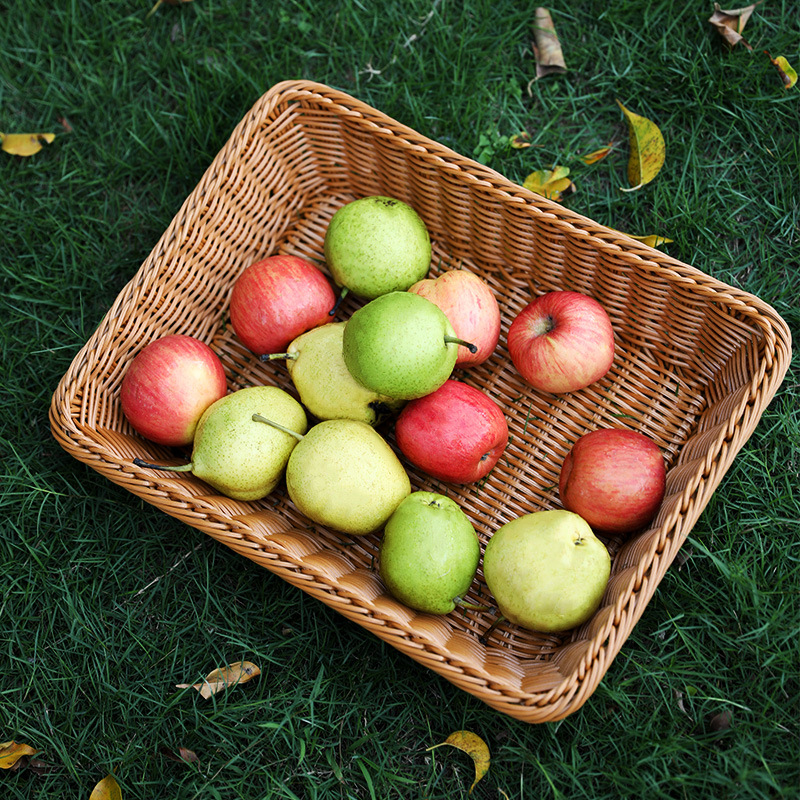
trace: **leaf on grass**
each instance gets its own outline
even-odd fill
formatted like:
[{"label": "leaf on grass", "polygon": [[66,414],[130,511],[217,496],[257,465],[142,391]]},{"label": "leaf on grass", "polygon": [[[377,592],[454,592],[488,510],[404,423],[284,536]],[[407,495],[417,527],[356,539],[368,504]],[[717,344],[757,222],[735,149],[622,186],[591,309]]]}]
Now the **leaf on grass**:
[{"label": "leaf on grass", "polygon": [[91,793],[89,800],[122,800],[121,790],[118,783],[114,777],[109,774],[99,782],[95,786]]},{"label": "leaf on grass", "polygon": [[6,134],[0,133],[0,141],[2,150],[11,154],[26,157],[33,155],[41,150],[43,142],[50,143],[55,139],[55,134],[51,133],[38,133]]},{"label": "leaf on grass", "polygon": [[791,67],[786,58],[782,56],[773,59],[768,51],[764,51],[772,64],[776,69],[783,82],[785,90],[793,87],[797,82],[798,77],[795,69]]},{"label": "leaf on grass", "polygon": [[531,146],[530,135],[527,131],[523,131],[513,135],[509,139],[509,144],[514,149],[523,149]]},{"label": "leaf on grass", "polygon": [[536,65],[536,75],[537,79],[550,74],[560,74],[565,72],[566,68],[560,43],[555,31],[554,25],[550,13],[546,8],[539,7],[535,9],[534,24],[534,39],[533,48]]},{"label": "leaf on grass", "polygon": [[13,769],[22,757],[34,755],[40,751],[26,744],[13,741],[0,743],[0,769]]},{"label": "leaf on grass", "polygon": [[631,187],[621,191],[635,191],[654,179],[664,164],[665,158],[665,144],[663,136],[659,129],[651,120],[630,111],[617,100],[618,104],[624,115],[628,126],[630,154],[628,163],[627,174]]},{"label": "leaf on grass", "polygon": [[740,42],[749,50],[753,49],[741,34],[753,11],[763,0],[746,7],[730,10],[723,10],[718,3],[714,3],[715,10],[708,21],[718,32],[729,47],[733,47]]},{"label": "leaf on grass", "polygon": [[245,683],[254,677],[261,674],[261,669],[250,661],[240,661],[212,671],[206,676],[203,682],[195,684],[178,684],[175,688],[195,688],[205,700],[230,685]]},{"label": "leaf on grass", "polygon": [[470,795],[476,784],[488,773],[490,765],[490,754],[486,744],[479,736],[469,731],[462,730],[451,733],[445,741],[427,748],[426,752],[447,744],[467,753],[473,760],[475,767],[475,778],[469,790]]},{"label": "leaf on grass", "polygon": [[182,746],[179,747],[177,752],[162,745],[158,750],[162,755],[171,760],[180,763],[188,764],[199,763],[199,757],[191,750]]},{"label": "leaf on grass", "polygon": [[531,191],[553,200],[559,202],[566,192],[575,190],[574,185],[568,177],[570,171],[568,167],[557,166],[550,170],[540,170],[530,173],[524,180],[523,187]]},{"label": "leaf on grass", "polygon": [[666,237],[653,234],[644,236],[640,236],[629,234],[624,234],[647,245],[654,248],[664,244],[672,242],[673,240]]},{"label": "leaf on grass", "polygon": [[614,142],[607,144],[606,146],[579,157],[580,161],[587,165],[591,165],[605,159],[610,154],[614,147]]}]

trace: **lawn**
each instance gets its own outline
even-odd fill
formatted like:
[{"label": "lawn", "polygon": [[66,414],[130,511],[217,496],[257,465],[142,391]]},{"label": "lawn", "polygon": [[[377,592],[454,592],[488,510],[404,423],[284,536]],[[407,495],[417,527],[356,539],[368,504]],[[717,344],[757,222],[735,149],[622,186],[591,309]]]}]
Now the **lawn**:
[{"label": "lawn", "polygon": [[[58,382],[249,108],[274,84],[289,78],[319,81],[353,95],[419,132],[519,183],[533,171],[568,164],[576,190],[562,199],[569,209],[625,233],[667,237],[662,251],[772,305],[800,340],[800,87],[786,89],[764,50],[800,69],[800,23],[793,3],[768,0],[757,6],[743,32],[751,47],[728,48],[708,22],[714,4],[667,1],[553,2],[551,11],[569,69],[537,80],[531,43],[534,6],[508,0],[410,0],[261,3],[250,0],[196,0],[178,7],[133,0],[5,0],[0,7],[0,132],[53,132],[56,139],[28,159],[0,152],[0,336],[3,393],[0,397],[0,670],[0,741],[25,742],[41,752],[0,775],[0,795],[7,798],[86,797],[104,776],[114,773],[124,799],[409,798],[440,800],[467,797],[475,773],[468,755],[451,748],[427,749],[462,728],[480,735],[491,750],[491,768],[470,794],[476,798],[800,798],[800,388],[796,359],[761,422],[732,465],[603,681],[583,707],[562,721],[532,726],[500,714],[279,578],[123,490],[63,452],[51,435],[47,409]],[[666,162],[653,182],[627,193],[628,134],[617,101],[658,124],[666,143]],[[261,676],[207,699],[175,685],[197,682],[212,669],[240,660],[257,663]],[[616,141],[609,157],[587,166],[578,157]],[[511,136],[526,131],[531,147],[511,147]],[[181,747],[197,758],[180,760]]]}]

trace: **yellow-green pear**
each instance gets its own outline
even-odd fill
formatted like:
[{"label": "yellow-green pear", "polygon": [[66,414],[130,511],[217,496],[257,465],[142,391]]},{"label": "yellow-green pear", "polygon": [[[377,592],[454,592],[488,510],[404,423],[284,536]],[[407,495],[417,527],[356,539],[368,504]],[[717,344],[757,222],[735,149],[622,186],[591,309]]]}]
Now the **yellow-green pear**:
[{"label": "yellow-green pear", "polygon": [[300,436],[307,430],[307,418],[302,405],[285,391],[275,386],[256,386],[238,390],[218,400],[206,409],[197,424],[190,463],[176,467],[162,466],[134,459],[136,465],[148,468],[192,473],[226,496],[240,500],[255,500],[266,496],[274,489],[282,477],[289,457],[298,442],[281,431],[253,420],[253,414],[267,415]]},{"label": "yellow-green pear", "polygon": [[570,629],[588,620],[597,609],[607,586],[610,573],[610,556],[604,544],[595,536],[587,522],[577,514],[563,510],[544,510],[523,515],[514,519],[497,529],[485,548],[483,562],[484,577],[501,613],[506,619],[527,629],[544,632],[558,632]]},{"label": "yellow-green pear", "polygon": [[285,352],[261,356],[262,360],[286,359],[287,370],[302,402],[310,413],[319,420],[343,418],[362,421],[374,426],[401,407],[404,402],[368,389],[355,380],[347,368],[342,353],[345,322],[331,322],[304,333],[292,341]]},{"label": "yellow-green pear", "polygon": [[[288,437],[299,439],[286,466],[286,485],[290,498],[300,512],[313,521],[337,531],[354,535],[363,535],[381,528],[403,499],[411,493],[410,480],[403,466],[387,442],[368,423],[346,419],[324,420],[312,426],[304,437],[287,429]],[[273,426],[274,421],[259,416],[260,421]]]}]

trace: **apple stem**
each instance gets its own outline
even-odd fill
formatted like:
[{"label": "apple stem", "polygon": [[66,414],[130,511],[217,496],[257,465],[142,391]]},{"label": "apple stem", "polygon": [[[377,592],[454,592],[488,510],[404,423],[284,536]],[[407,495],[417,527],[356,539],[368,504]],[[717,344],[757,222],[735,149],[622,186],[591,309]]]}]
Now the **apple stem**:
[{"label": "apple stem", "polygon": [[328,312],[329,316],[334,316],[349,290],[347,286],[342,287],[339,295],[335,302],[335,303],[331,310]]},{"label": "apple stem", "polygon": [[160,465],[147,462],[139,458],[133,458],[133,464],[139,467],[150,469],[178,472],[187,472],[192,470],[192,463],[174,466]]},{"label": "apple stem", "polygon": [[472,354],[476,353],[478,348],[475,344],[471,343],[459,338],[445,335],[444,340],[446,344],[453,343],[464,346],[469,349]]},{"label": "apple stem", "polygon": [[263,354],[260,356],[260,360],[265,362],[280,359],[287,359],[292,360],[297,359],[299,353],[295,352],[286,352],[284,353]]},{"label": "apple stem", "polygon": [[291,429],[265,417],[255,412],[252,416],[253,421],[265,423],[294,437],[300,442],[304,437],[303,435]]},{"label": "apple stem", "polygon": [[490,636],[498,626],[500,624],[506,619],[503,615],[499,615],[489,627],[479,638],[479,642],[484,645],[486,645]]}]

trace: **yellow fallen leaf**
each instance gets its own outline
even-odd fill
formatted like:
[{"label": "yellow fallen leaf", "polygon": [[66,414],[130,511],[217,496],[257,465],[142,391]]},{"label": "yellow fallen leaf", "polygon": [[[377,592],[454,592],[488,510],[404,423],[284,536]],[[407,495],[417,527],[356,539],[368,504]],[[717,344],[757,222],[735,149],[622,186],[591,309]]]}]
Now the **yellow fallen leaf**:
[{"label": "yellow fallen leaf", "polygon": [[546,8],[539,7],[535,9],[534,24],[534,41],[533,48],[536,65],[536,74],[538,79],[550,74],[559,74],[567,71],[560,43],[555,31],[554,25],[550,13]]},{"label": "yellow fallen leaf", "polygon": [[486,743],[477,735],[469,731],[461,730],[453,733],[443,742],[430,747],[425,751],[429,751],[444,745],[452,746],[470,755],[475,765],[475,778],[469,790],[470,795],[476,784],[488,773],[490,765],[490,754]]},{"label": "yellow fallen leaf", "polygon": [[607,157],[613,149],[613,143],[584,155],[579,157],[580,161],[587,165],[591,165],[600,161]]},{"label": "yellow fallen leaf", "polygon": [[193,688],[199,691],[203,698],[207,699],[228,686],[247,682],[254,677],[261,674],[260,668],[248,660],[234,663],[223,668],[215,669],[207,675],[202,683],[192,684],[178,684],[175,688]]},{"label": "yellow fallen leaf", "polygon": [[663,136],[659,129],[651,120],[630,111],[617,100],[618,104],[624,115],[629,129],[629,144],[630,150],[627,173],[631,187],[621,191],[633,191],[638,189],[653,180],[663,166],[665,159],[665,144]]},{"label": "yellow fallen leaf", "polygon": [[512,135],[509,139],[510,146],[515,149],[523,149],[531,146],[530,135],[527,131],[522,131],[522,132]]},{"label": "yellow fallen leaf", "polygon": [[794,68],[790,65],[785,57],[779,56],[773,59],[768,51],[764,51],[777,71],[783,82],[785,89],[790,89],[797,83],[798,75]]},{"label": "yellow fallen leaf", "polygon": [[650,235],[641,236],[629,234],[623,234],[631,238],[640,241],[650,247],[657,247],[663,244],[672,242],[674,240],[661,236],[652,234]]},{"label": "yellow fallen leaf", "polygon": [[6,134],[0,133],[0,149],[11,154],[26,157],[33,155],[42,149],[42,142],[51,143],[55,138],[55,134],[51,133],[40,133]]},{"label": "yellow fallen leaf", "polygon": [[558,202],[566,191],[574,189],[574,185],[568,177],[570,171],[568,167],[557,166],[550,170],[540,170],[530,173],[524,180],[523,187],[531,191]]},{"label": "yellow fallen leaf", "polygon": [[13,768],[19,759],[25,756],[34,755],[40,751],[26,744],[13,741],[0,743],[0,769],[8,769]]},{"label": "yellow fallen leaf", "polygon": [[121,790],[118,783],[114,777],[109,774],[99,782],[95,786],[91,793],[89,800],[122,800]]},{"label": "yellow fallen leaf", "polygon": [[715,10],[708,21],[719,33],[729,47],[733,47],[740,42],[749,50],[753,49],[741,34],[754,9],[764,0],[758,2],[746,7],[730,10],[723,10],[718,3],[714,3]]}]

